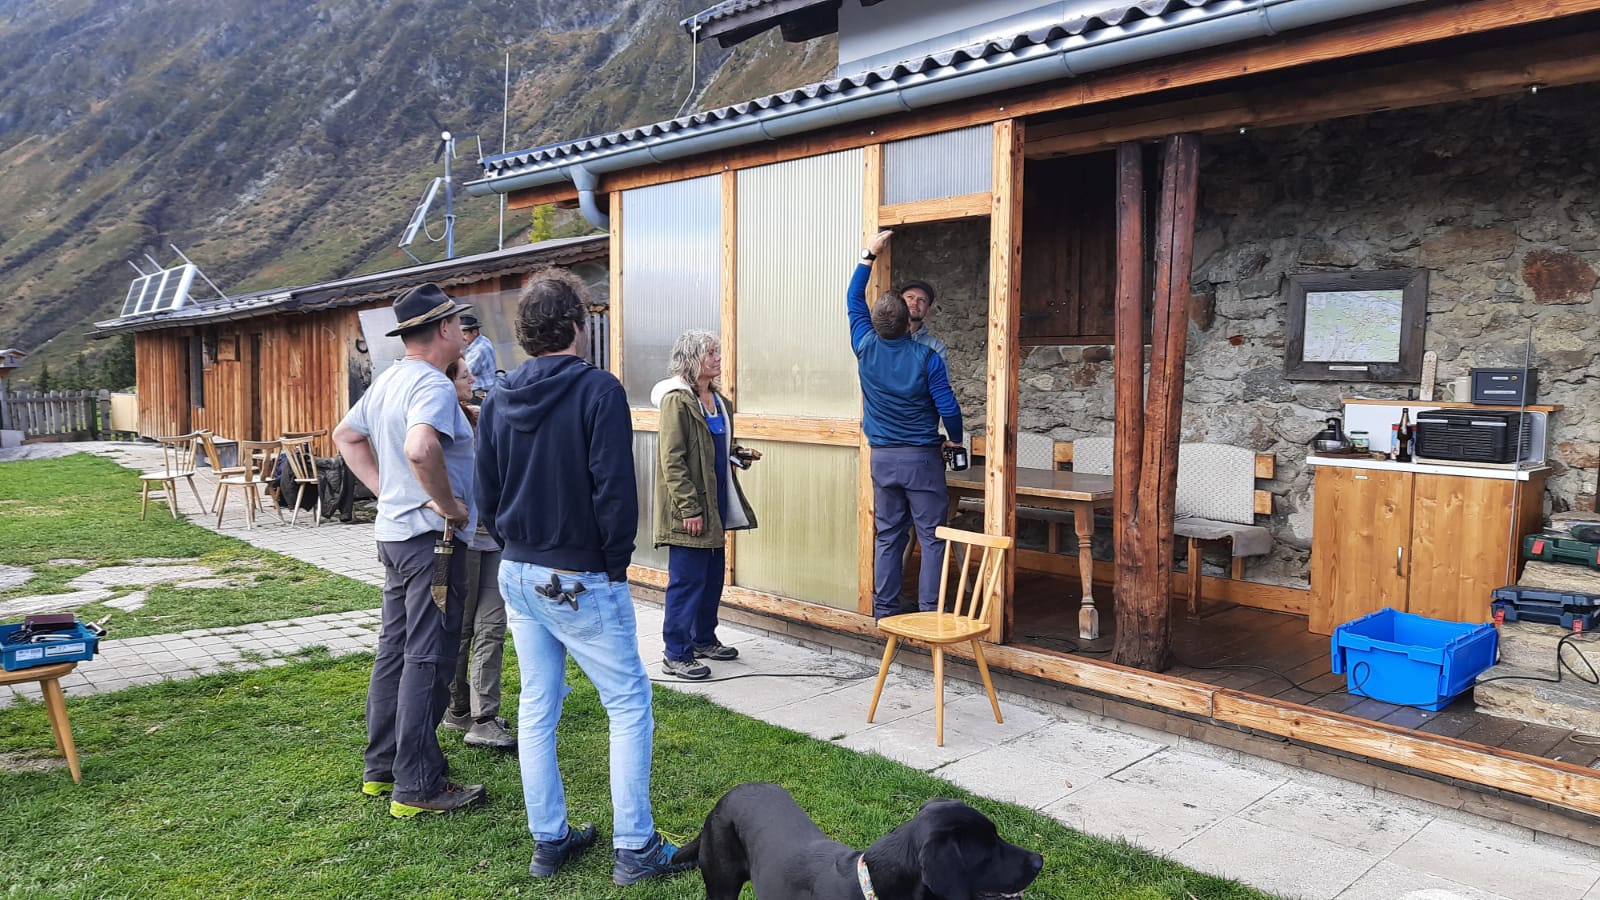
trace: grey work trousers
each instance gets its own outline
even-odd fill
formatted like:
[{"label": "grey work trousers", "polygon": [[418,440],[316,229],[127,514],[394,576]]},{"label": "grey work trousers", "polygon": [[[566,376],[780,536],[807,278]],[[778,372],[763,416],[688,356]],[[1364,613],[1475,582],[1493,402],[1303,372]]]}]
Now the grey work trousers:
[{"label": "grey work trousers", "polygon": [[874,618],[898,614],[905,551],[913,526],[921,547],[918,608],[924,612],[937,609],[939,586],[945,555],[945,542],[935,536],[935,529],[946,523],[948,497],[941,447],[876,448],[871,449],[871,471],[875,503]]},{"label": "grey work trousers", "polygon": [[458,540],[450,560],[446,609],[442,614],[430,596],[436,542],[442,534],[432,531],[404,541],[378,543],[379,556],[385,567],[381,628],[366,705],[368,744],[365,753],[365,781],[393,781],[395,801],[405,802],[429,798],[441,788],[445,772],[445,759],[435,731],[444,714],[460,639],[466,581],[466,547]]},{"label": "grey work trousers", "polygon": [[502,555],[500,551],[469,551],[467,555],[467,578],[460,644],[450,692],[449,712],[454,716],[486,721],[500,715],[504,647],[507,619],[505,603],[498,586],[498,572]]}]

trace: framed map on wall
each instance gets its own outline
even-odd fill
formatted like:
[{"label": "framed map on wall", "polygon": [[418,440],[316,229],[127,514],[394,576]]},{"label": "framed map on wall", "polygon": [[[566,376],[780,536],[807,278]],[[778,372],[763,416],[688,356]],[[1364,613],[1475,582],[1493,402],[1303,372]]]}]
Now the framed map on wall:
[{"label": "framed map on wall", "polygon": [[1299,274],[1288,276],[1288,326],[1285,373],[1288,379],[1387,382],[1420,382],[1424,345],[1428,271],[1421,269]]}]

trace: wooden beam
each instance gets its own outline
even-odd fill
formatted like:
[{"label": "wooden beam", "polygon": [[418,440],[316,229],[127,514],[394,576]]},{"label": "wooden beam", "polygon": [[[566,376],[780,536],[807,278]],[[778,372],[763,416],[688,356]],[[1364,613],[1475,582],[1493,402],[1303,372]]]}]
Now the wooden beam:
[{"label": "wooden beam", "polygon": [[[1105,74],[1055,82],[951,104],[933,113],[903,113],[660,165],[627,170],[602,177],[602,190],[611,191],[689,179],[732,169],[741,169],[966,127],[1130,98],[1332,61],[1348,62],[1361,56],[1566,18],[1600,10],[1600,0],[1472,0],[1444,5],[1420,5],[1307,34],[1296,30],[1277,37],[1115,70]],[[509,205],[516,209],[576,195],[574,186],[564,183],[511,193]]]},{"label": "wooden beam", "polygon": [[[721,331],[720,335],[722,375],[720,379],[723,392],[737,411],[738,336],[737,279],[738,275],[737,210],[737,173],[730,170],[723,173],[721,180],[721,198],[720,221],[722,246],[721,261]],[[737,533],[728,530],[725,534],[725,563],[724,584],[735,584]],[[736,415],[734,419],[736,436],[743,422]]]},{"label": "wooden beam", "polygon": [[[659,410],[652,408],[643,408],[635,407],[630,409],[633,427],[634,431],[659,431]],[[743,424],[736,422],[736,428]]]},{"label": "wooden beam", "polygon": [[754,439],[795,442],[830,446],[853,447],[858,445],[861,435],[860,422],[850,420],[800,417],[763,414],[746,414],[735,418],[735,436]]},{"label": "wooden beam", "polygon": [[[858,456],[858,546],[857,567],[858,577],[857,610],[860,615],[871,617],[874,609],[875,498],[871,469],[871,450],[864,432],[859,427],[863,398],[858,396],[857,440]],[[882,200],[883,161],[881,144],[873,143],[863,148],[863,192],[862,247],[867,247],[881,228],[878,218]],[[889,282],[892,260],[892,247],[885,247],[875,264],[866,294],[869,304],[879,296]]]},{"label": "wooden beam", "polygon": [[[1019,396],[1018,384],[1023,198],[1023,124],[1017,120],[1003,120],[994,125],[990,233],[990,273],[987,342],[987,381],[985,483],[985,532],[994,535],[1016,536],[1015,504],[1017,423]],[[993,620],[989,640],[1001,643],[1007,639],[1012,624],[1015,554],[1007,554],[1002,601],[991,613]]]},{"label": "wooden beam", "polygon": [[[1166,666],[1170,652],[1170,605],[1165,594],[1172,581],[1173,529],[1188,317],[1188,298],[1198,177],[1198,137],[1183,134],[1165,140],[1161,203],[1155,245],[1155,280],[1150,369],[1143,407],[1142,446],[1123,435],[1129,420],[1123,413],[1137,394],[1138,374],[1119,357],[1117,361],[1117,452],[1114,473],[1125,498],[1136,480],[1137,492],[1133,510],[1117,516],[1118,523],[1131,522],[1116,545],[1121,572],[1117,588],[1117,627],[1113,659],[1119,663],[1158,671]],[[1122,294],[1119,277],[1118,350],[1124,349],[1124,325],[1132,304]],[[1123,144],[1118,154],[1137,152],[1137,144]],[[1132,254],[1119,256],[1119,269],[1125,269]],[[1133,480],[1125,480],[1123,468],[1134,469]],[[1130,165],[1119,168],[1124,176],[1134,171]]]},{"label": "wooden beam", "polygon": [[1254,477],[1258,479],[1271,479],[1275,477],[1275,454],[1257,454],[1255,460]]},{"label": "wooden beam", "polygon": [[1225,689],[1214,693],[1214,719],[1310,744],[1394,763],[1431,773],[1496,788],[1590,814],[1600,814],[1600,782],[1593,771],[1565,763],[1407,729],[1273,699],[1260,698]]},{"label": "wooden beam", "polygon": [[983,192],[952,197],[948,197],[883,206],[878,209],[878,221],[880,229],[902,225],[983,217],[991,214],[992,200],[990,192]]},{"label": "wooden beam", "polygon": [[[1114,432],[1114,553],[1119,560],[1134,560],[1148,519],[1139,508],[1139,476],[1144,429],[1144,389],[1145,203],[1142,147],[1132,142],[1117,147],[1116,223],[1117,231],[1116,286],[1114,317],[1114,410],[1118,426]],[[1098,610],[1087,604],[1080,612],[1079,633],[1082,639],[1097,639],[1100,635]],[[1133,581],[1117,577],[1113,590],[1118,609],[1135,604]]]},{"label": "wooden beam", "polygon": [[1029,159],[1109,149],[1123,141],[1144,140],[1179,131],[1205,133],[1232,131],[1242,127],[1271,127],[1325,121],[1350,116],[1455,102],[1524,91],[1532,84],[1551,87],[1589,82],[1600,78],[1600,35],[1590,33],[1533,43],[1523,47],[1474,52],[1445,62],[1431,60],[1398,64],[1331,76],[1302,79],[1273,86],[1080,117],[1030,128]]},{"label": "wooden beam", "polygon": [[1258,490],[1253,491],[1253,512],[1258,515],[1271,515],[1273,511],[1273,496],[1270,491]]},{"label": "wooden beam", "polygon": [[507,209],[527,209],[547,204],[577,201],[577,190],[572,182],[563,180],[554,184],[512,192],[507,195]]},{"label": "wooden beam", "polygon": [[[617,191],[610,194],[609,215],[609,308],[608,312],[610,371],[620,381],[623,377],[623,361],[622,346],[625,275],[622,262],[623,247],[622,232],[623,214],[622,192]],[[658,426],[654,426],[649,430],[657,430]]]}]

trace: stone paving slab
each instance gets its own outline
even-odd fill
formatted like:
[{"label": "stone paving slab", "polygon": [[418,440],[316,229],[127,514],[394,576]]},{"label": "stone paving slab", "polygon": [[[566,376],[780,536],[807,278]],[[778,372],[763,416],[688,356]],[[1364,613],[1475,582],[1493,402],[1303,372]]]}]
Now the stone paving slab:
[{"label": "stone paving slab", "polygon": [[[714,677],[775,671],[804,677],[695,683],[660,677],[661,608],[643,600],[637,603],[640,651],[652,676],[669,689],[697,693],[735,710],[853,748],[893,756],[981,794],[1038,808],[1071,827],[1166,854],[1195,868],[1291,896],[1423,900],[1600,900],[1600,850],[1420,801],[1032,698],[1000,694],[1006,725],[996,725],[980,688],[958,680],[947,685],[946,749],[934,748],[931,676],[925,671],[894,666],[874,724],[864,722],[878,660],[743,627],[722,626],[722,641],[742,648],[739,661],[712,664]],[[240,656],[235,668],[286,666],[289,652],[311,644],[335,653],[369,651],[376,639],[378,611],[366,610],[190,633],[105,642],[101,658],[79,668],[84,679],[67,690],[70,696],[217,669],[217,652],[185,653],[198,647]],[[383,580],[368,525],[280,526],[268,515],[253,531],[228,521],[222,528],[180,497],[180,507],[195,523],[378,585]],[[113,455],[136,469],[158,464],[151,448],[118,444]],[[268,655],[255,663],[243,659],[254,652]]]}]

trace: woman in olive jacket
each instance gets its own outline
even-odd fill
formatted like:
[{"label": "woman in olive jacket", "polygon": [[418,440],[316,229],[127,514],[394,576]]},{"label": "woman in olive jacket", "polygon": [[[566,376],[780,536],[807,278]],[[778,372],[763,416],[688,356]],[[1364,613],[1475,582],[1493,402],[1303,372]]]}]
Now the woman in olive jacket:
[{"label": "woman in olive jacket", "polygon": [[664,671],[684,679],[703,679],[711,670],[696,659],[732,660],[739,651],[721,643],[715,633],[725,570],[725,532],[756,527],[755,515],[739,487],[734,469],[747,468],[753,453],[732,444],[732,410],[717,390],[722,365],[718,339],[707,331],[691,330],[679,337],[670,354],[668,369],[671,376],[652,388],[652,402],[660,408],[659,447],[653,529],[654,545],[669,547],[668,582],[665,594]]}]

